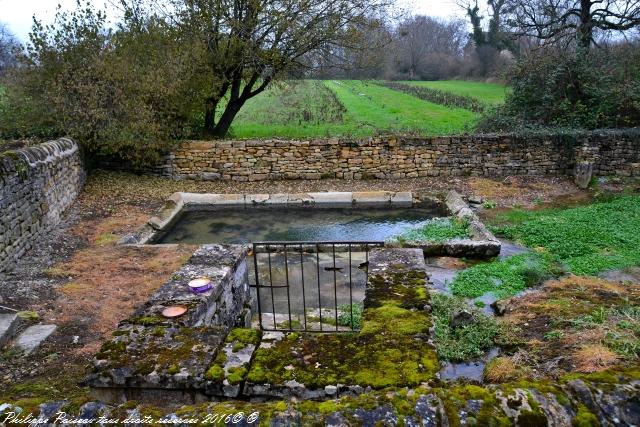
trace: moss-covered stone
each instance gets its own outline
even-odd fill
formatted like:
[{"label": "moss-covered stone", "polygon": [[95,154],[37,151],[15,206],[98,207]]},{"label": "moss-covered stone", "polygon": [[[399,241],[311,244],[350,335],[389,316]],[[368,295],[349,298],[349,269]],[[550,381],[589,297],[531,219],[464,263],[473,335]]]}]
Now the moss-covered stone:
[{"label": "moss-covered stone", "polygon": [[225,373],[223,367],[218,364],[212,364],[208,369],[205,374],[205,378],[208,380],[212,381],[221,382],[223,381],[225,377]]},{"label": "moss-covered stone", "polygon": [[118,334],[108,341],[104,343],[96,357],[96,374],[102,371],[103,375],[91,375],[88,379],[88,384],[97,387],[111,386],[108,381],[112,374],[122,375],[114,371],[124,372],[127,376],[139,376],[143,377],[155,371],[162,381],[176,381],[168,379],[183,370],[190,375],[181,379],[189,384],[203,377],[216,353],[216,349],[222,342],[224,331],[217,328],[200,327],[196,328],[176,328],[161,326],[150,326],[128,325],[121,328],[122,334]]},{"label": "moss-covered stone", "polygon": [[[257,351],[247,378],[250,383],[283,384],[287,381],[294,380],[312,389],[337,384],[368,386],[378,389],[393,386],[413,386],[434,380],[439,367],[434,349],[426,342],[431,324],[430,314],[424,309],[428,302],[424,264],[412,267],[411,263],[396,262],[386,266],[382,272],[371,275],[365,296],[362,328],[359,333],[327,334],[320,335],[308,334],[289,334],[286,338],[269,348],[262,348]],[[395,250],[392,254],[399,254],[401,258],[406,252]],[[421,255],[416,262],[424,263]]]},{"label": "moss-covered stone", "polygon": [[583,404],[579,404],[577,412],[572,424],[575,427],[600,427],[601,424],[596,415],[595,415]]},{"label": "moss-covered stone", "polygon": [[259,330],[255,329],[247,328],[233,328],[229,333],[225,339],[225,343],[237,343],[247,345],[251,344],[255,345],[259,344],[261,335]]}]

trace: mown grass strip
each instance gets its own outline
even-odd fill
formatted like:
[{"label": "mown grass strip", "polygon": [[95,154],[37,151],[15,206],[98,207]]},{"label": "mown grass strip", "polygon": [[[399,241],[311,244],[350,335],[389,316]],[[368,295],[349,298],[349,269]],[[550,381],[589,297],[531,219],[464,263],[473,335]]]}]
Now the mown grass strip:
[{"label": "mown grass strip", "polygon": [[402,83],[419,87],[424,87],[443,91],[458,95],[473,97],[485,103],[494,105],[504,103],[506,95],[510,92],[510,88],[502,84],[456,80],[445,80],[441,81],[406,81]]},{"label": "mown grass strip", "polygon": [[477,121],[479,117],[476,113],[460,108],[449,108],[433,103],[368,82],[349,80],[341,81],[326,81],[325,85],[335,92],[337,97],[347,110],[345,121],[360,124],[374,129],[378,132],[418,133],[424,135],[445,135],[462,133],[470,129]]},{"label": "mown grass strip", "polygon": [[344,122],[345,107],[339,102],[334,93],[324,86],[321,81],[309,80],[294,80],[280,83],[271,87],[264,92],[249,100],[242,108],[232,125],[231,136],[238,138],[267,138],[276,137],[291,138],[324,137],[357,133],[352,124]]},{"label": "mown grass strip", "polygon": [[231,137],[242,138],[298,138],[343,136],[348,137],[363,137],[386,133],[397,133],[427,135],[444,135],[461,133],[470,129],[477,121],[479,116],[471,111],[459,108],[449,108],[421,100],[416,97],[364,82],[348,80],[335,81],[302,80],[282,82],[248,101],[238,115],[231,128]]}]

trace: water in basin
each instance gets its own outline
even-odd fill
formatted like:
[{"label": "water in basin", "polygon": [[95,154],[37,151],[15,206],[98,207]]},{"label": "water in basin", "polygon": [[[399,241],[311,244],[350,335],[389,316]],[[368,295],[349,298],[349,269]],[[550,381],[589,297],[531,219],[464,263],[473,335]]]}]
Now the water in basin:
[{"label": "water in basin", "polygon": [[426,220],[440,215],[434,210],[419,208],[389,209],[348,209],[257,209],[201,211],[185,212],[176,223],[157,243],[186,243],[190,244],[221,243],[233,244],[272,240],[283,241],[382,241]]}]

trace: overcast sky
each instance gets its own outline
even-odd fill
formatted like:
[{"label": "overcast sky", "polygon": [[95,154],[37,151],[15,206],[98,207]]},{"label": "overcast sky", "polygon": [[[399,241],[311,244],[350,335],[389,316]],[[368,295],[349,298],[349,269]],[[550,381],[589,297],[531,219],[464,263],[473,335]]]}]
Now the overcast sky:
[{"label": "overcast sky", "polygon": [[[22,41],[26,41],[32,24],[32,16],[34,15],[45,23],[52,21],[58,3],[64,8],[73,8],[77,0],[0,0],[0,22],[7,24],[12,32]],[[409,11],[415,14],[421,14],[440,17],[463,16],[463,11],[456,5],[455,0],[398,0],[398,3]],[[106,0],[94,0],[93,2],[96,6],[111,8],[105,5]],[[112,12],[112,19],[117,16]]]}]

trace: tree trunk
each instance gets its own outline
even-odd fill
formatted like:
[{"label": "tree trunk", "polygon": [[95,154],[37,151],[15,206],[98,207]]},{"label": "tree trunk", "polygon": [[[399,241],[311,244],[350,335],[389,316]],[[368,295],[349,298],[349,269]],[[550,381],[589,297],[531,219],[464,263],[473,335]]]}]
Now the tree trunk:
[{"label": "tree trunk", "polygon": [[212,136],[215,129],[215,115],[217,103],[215,98],[207,98],[205,108],[204,133],[207,136]]},{"label": "tree trunk", "polygon": [[581,10],[580,19],[580,23],[578,29],[578,39],[579,47],[586,51],[590,48],[591,43],[592,39],[593,31],[591,12],[592,0],[581,0],[580,3]]},{"label": "tree trunk", "polygon": [[226,108],[222,115],[215,126],[207,135],[212,136],[218,138],[223,138],[226,136],[235,117],[240,110],[245,101],[240,99],[237,99],[228,103]]}]

